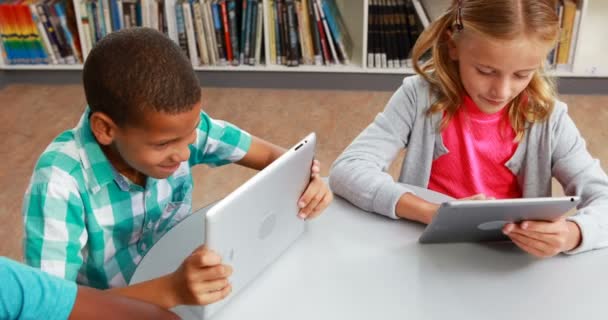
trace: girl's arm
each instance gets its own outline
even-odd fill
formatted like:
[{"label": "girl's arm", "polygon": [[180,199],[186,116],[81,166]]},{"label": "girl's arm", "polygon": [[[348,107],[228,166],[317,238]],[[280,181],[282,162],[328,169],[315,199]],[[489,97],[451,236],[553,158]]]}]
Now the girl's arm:
[{"label": "girl's arm", "polygon": [[[333,192],[343,197],[363,210],[375,212],[395,219],[400,216],[396,210],[403,195],[411,191],[404,186],[395,182],[387,170],[400,151],[407,147],[410,133],[416,117],[416,90],[410,79],[406,78],[403,85],[394,93],[383,112],[377,115],[374,121],[363,131],[339,157],[332,166],[330,173],[330,186]],[[406,197],[401,201],[405,201],[410,197]]]}]

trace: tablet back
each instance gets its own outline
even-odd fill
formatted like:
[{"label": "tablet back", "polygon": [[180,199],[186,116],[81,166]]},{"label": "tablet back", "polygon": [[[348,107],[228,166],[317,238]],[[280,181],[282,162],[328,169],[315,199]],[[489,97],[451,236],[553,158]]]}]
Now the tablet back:
[{"label": "tablet back", "polygon": [[533,198],[490,200],[470,200],[452,201],[443,203],[432,221],[426,228],[419,239],[419,243],[468,242],[497,241],[504,241],[509,239],[502,232],[502,227],[509,222],[518,222],[526,220],[555,221],[579,203],[579,197],[549,197],[547,198]]},{"label": "tablet back", "polygon": [[316,139],[314,132],[302,140],[269,166],[260,172],[208,211],[205,224],[206,246],[221,255],[223,263],[231,265],[234,271],[229,280],[232,286],[232,293],[223,300],[205,307],[204,317],[208,318],[227,303],[274,261],[304,232],[305,222],[297,217],[299,210],[297,204],[299,199],[309,182],[314,154]]}]

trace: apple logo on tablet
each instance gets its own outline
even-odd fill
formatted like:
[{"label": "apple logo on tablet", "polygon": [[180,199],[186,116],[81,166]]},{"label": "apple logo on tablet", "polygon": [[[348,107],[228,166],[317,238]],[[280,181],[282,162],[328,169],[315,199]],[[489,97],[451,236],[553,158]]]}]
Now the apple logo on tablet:
[{"label": "apple logo on tablet", "polygon": [[258,231],[258,235],[259,239],[263,240],[269,236],[272,232],[274,229],[276,222],[276,215],[272,212],[271,212],[263,218],[262,222]]},{"label": "apple logo on tablet", "polygon": [[497,221],[491,221],[482,223],[477,226],[479,230],[488,231],[502,229],[505,224],[509,223],[509,221],[499,220],[495,220]]}]

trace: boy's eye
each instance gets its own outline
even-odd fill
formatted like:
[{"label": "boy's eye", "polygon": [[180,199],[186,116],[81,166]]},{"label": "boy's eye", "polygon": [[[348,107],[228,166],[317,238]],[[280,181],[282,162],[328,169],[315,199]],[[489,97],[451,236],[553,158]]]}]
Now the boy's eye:
[{"label": "boy's eye", "polygon": [[163,143],[156,144],[155,146],[158,148],[162,148],[166,147],[171,143],[167,142],[163,142]]}]

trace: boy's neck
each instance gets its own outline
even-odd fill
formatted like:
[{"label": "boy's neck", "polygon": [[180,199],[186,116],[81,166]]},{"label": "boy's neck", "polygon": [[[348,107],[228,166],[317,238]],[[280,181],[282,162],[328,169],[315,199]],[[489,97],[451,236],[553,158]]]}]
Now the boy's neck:
[{"label": "boy's neck", "polygon": [[106,156],[111,165],[113,166],[116,171],[124,176],[132,182],[143,187],[145,187],[147,176],[128,165],[122,158],[118,152],[113,145],[107,146],[101,144],[101,149]]}]

